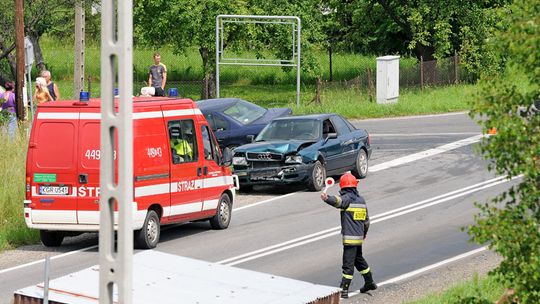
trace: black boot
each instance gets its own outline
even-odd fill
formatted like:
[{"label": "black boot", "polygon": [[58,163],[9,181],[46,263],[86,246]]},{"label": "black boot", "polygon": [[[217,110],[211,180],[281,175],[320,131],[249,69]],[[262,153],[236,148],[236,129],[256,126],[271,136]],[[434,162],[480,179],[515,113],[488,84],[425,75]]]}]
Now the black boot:
[{"label": "black boot", "polygon": [[361,293],[367,293],[368,291],[377,289],[377,285],[374,283],[371,272],[367,272],[369,273],[363,274],[363,275],[365,282],[365,284],[360,290]]},{"label": "black boot", "polygon": [[342,287],[341,294],[341,298],[348,298],[348,292],[351,281],[352,280],[346,279],[342,279],[342,281],[340,287],[341,289]]}]

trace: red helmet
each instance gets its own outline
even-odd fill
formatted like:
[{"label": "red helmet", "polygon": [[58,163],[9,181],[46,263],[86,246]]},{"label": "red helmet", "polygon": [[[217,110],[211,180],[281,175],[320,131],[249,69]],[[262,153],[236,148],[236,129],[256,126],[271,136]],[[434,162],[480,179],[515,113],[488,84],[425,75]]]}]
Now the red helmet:
[{"label": "red helmet", "polygon": [[340,188],[345,188],[349,187],[356,188],[358,183],[358,180],[350,173],[346,173],[340,177]]}]

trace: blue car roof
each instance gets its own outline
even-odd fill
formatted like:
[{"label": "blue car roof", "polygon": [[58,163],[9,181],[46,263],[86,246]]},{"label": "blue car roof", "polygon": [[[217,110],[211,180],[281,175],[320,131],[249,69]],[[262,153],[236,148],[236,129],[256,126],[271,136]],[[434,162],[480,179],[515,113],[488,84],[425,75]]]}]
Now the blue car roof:
[{"label": "blue car roof", "polygon": [[238,101],[243,99],[237,98],[218,98],[214,99],[208,99],[196,101],[197,106],[202,110],[218,110],[222,109],[227,108],[234,104]]},{"label": "blue car roof", "polygon": [[273,119],[275,120],[286,120],[303,119],[320,120],[324,120],[336,115],[337,114],[308,114],[310,115],[293,116],[289,116],[277,118]]}]

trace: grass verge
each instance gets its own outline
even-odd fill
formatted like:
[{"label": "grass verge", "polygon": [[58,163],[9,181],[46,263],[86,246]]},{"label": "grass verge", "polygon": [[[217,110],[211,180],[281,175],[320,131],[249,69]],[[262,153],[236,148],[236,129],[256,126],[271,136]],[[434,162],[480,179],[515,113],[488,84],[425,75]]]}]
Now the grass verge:
[{"label": "grass verge", "polygon": [[3,129],[0,133],[0,150],[3,151],[3,156],[0,162],[0,180],[2,181],[0,185],[0,251],[16,247],[20,245],[37,242],[39,238],[37,231],[28,229],[25,224],[23,210],[23,202],[25,195],[25,165],[28,140],[24,131],[19,134],[12,140],[8,138],[6,133]]},{"label": "grass verge", "polygon": [[410,304],[459,304],[463,303],[476,304],[491,304],[501,297],[505,289],[493,276],[487,276],[480,279],[476,273],[472,280],[460,283],[443,292],[429,295],[419,300],[407,303]]}]

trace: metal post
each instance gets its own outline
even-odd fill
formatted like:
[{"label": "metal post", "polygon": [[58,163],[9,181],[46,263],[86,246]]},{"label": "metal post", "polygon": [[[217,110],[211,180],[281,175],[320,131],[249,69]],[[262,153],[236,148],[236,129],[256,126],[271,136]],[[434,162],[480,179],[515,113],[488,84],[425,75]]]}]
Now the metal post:
[{"label": "metal post", "polygon": [[27,86],[28,86],[27,90],[27,94],[29,102],[28,102],[30,109],[30,125],[32,125],[32,123],[34,115],[34,111],[33,106],[34,108],[33,101],[32,87],[31,74],[31,65],[27,73]]},{"label": "metal post", "polygon": [[300,88],[301,68],[300,70],[301,62],[301,22],[300,18],[296,17],[297,23],[298,21],[298,25],[297,32],[298,30],[297,39],[297,85],[296,100],[296,104],[298,108],[300,105]]},{"label": "metal post", "polygon": [[422,90],[424,87],[424,69],[423,60],[423,56],[420,56],[420,85]]},{"label": "metal post", "polygon": [[50,269],[50,257],[47,256],[45,259],[44,272],[44,287],[43,300],[43,304],[48,304],[49,302],[48,298],[49,296],[49,289]]},{"label": "metal post", "polygon": [[75,46],[74,79],[74,94],[73,99],[78,99],[80,92],[84,90],[85,51],[85,42],[84,38],[85,32],[85,19],[84,4],[82,0],[75,0]]},{"label": "metal post", "polygon": [[220,74],[219,65],[220,59],[219,61],[220,53],[220,42],[221,38],[219,34],[220,26],[220,18],[219,14],[216,18],[216,65],[215,63],[216,69],[216,98],[220,98],[220,84],[219,86],[220,80]]},{"label": "metal post", "polygon": [[[100,200],[100,230],[99,234],[100,278],[99,291],[100,303],[113,304],[113,290],[118,290],[118,298],[114,303],[132,304],[133,269],[133,229],[132,225],[133,209],[133,128],[132,118],[133,68],[132,51],[133,47],[132,0],[123,1],[102,1],[101,52],[101,141],[100,180],[101,193]],[[118,114],[115,110],[113,84],[116,77],[115,62],[118,62],[118,85],[119,91]],[[114,251],[114,215],[115,205],[118,209],[118,251]],[[115,181],[115,146],[118,138],[118,179]]]},{"label": "metal post", "polygon": [[459,80],[458,67],[458,58],[457,51],[455,51],[453,60],[454,66],[454,84],[458,84]]}]

